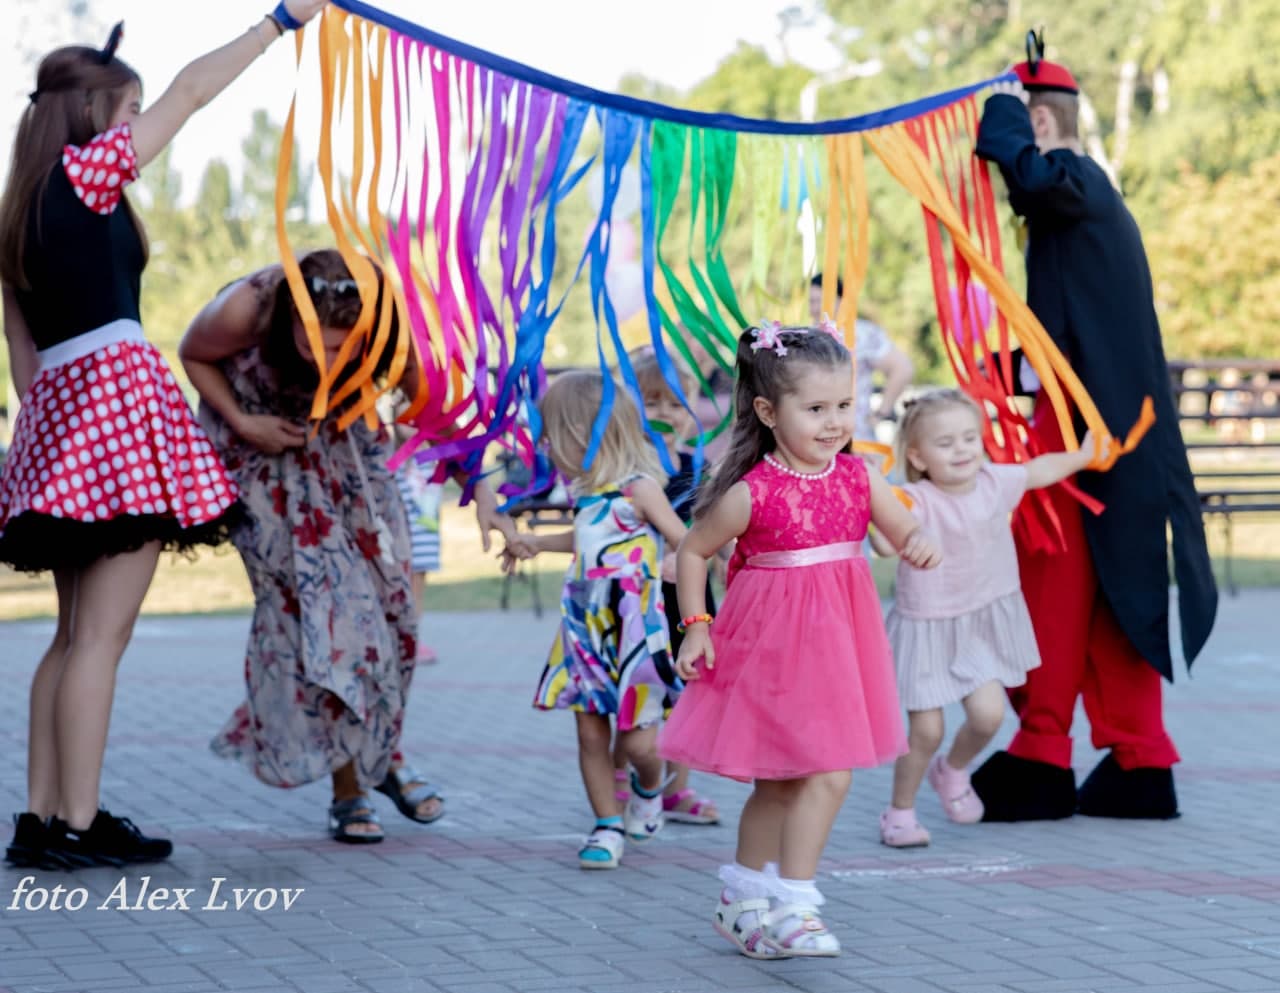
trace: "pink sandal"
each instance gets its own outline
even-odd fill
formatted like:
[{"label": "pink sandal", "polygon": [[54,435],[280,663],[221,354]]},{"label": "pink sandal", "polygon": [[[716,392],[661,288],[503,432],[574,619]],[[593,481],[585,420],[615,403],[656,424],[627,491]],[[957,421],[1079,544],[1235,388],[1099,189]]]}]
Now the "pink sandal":
[{"label": "pink sandal", "polygon": [[683,823],[702,825],[710,825],[719,823],[720,815],[713,800],[700,796],[693,788],[686,788],[663,798],[663,807],[666,820]]},{"label": "pink sandal", "polygon": [[882,845],[898,848],[924,847],[930,845],[931,837],[928,831],[917,819],[914,809],[904,810],[889,806],[880,816],[880,832]]},{"label": "pink sandal", "polygon": [[981,821],[984,814],[984,805],[972,788],[968,770],[956,770],[948,764],[940,753],[931,762],[927,771],[927,779],[942,801],[943,808],[948,818],[955,823],[969,824]]}]

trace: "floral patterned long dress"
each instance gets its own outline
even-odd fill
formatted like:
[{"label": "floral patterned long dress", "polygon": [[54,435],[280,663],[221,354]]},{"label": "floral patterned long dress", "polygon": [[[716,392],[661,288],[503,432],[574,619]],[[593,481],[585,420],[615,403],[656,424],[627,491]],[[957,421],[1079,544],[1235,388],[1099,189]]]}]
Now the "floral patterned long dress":
[{"label": "floral patterned long dress", "polygon": [[[409,537],[403,505],[386,463],[391,444],[386,430],[372,431],[361,422],[340,433],[332,416],[300,447],[272,456],[242,441],[216,412],[202,403],[199,419],[240,488],[248,519],[232,536],[253,587],[255,606],[245,662],[247,697],[210,745],[220,756],[241,760],[266,784],[289,788],[322,778],[353,760],[363,787],[381,783],[399,739],[416,648],[416,622],[409,586]],[[255,347],[221,363],[242,410],[251,414],[272,414],[305,423],[310,391],[281,385],[282,376]]]}]

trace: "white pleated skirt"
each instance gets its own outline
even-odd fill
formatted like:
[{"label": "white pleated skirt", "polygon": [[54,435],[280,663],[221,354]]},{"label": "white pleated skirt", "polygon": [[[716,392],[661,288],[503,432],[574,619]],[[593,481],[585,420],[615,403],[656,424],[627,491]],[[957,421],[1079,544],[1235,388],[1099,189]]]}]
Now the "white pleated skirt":
[{"label": "white pleated skirt", "polygon": [[949,618],[922,618],[903,616],[894,606],[885,622],[894,658],[901,702],[908,711],[930,710],[958,702],[988,682],[997,681],[1007,688],[1025,684],[1027,672],[1040,664],[1040,657],[1031,621],[1022,592],[1014,592],[967,614]]}]

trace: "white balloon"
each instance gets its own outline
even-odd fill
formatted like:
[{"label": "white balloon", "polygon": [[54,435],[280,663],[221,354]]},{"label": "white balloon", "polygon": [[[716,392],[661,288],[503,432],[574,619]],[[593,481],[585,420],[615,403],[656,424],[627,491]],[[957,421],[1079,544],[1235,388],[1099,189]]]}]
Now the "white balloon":
[{"label": "white balloon", "polygon": [[[635,166],[627,164],[622,169],[614,202],[613,215],[615,219],[627,218],[637,213],[641,206],[641,188],[639,172]],[[604,168],[595,168],[587,176],[587,192],[590,204],[595,211],[599,212],[603,202]]]},{"label": "white balloon", "polygon": [[645,295],[643,267],[638,261],[608,267],[605,276],[605,284],[619,321],[625,321],[641,311],[645,304]]}]

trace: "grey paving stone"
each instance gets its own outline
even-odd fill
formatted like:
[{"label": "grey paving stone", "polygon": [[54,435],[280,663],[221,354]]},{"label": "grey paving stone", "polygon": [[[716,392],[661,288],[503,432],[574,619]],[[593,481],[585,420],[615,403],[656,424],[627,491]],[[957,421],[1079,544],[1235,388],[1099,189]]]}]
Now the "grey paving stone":
[{"label": "grey paving stone", "polygon": [[[1271,635],[1278,595],[1272,590],[1223,599],[1222,620],[1191,682],[1168,689],[1168,722],[1185,759],[1176,772],[1184,817],[1169,823],[1129,823],[1079,818],[1046,824],[951,826],[927,789],[918,809],[935,836],[927,850],[895,853],[877,844],[876,818],[889,793],[889,769],[860,773],[835,828],[818,880],[829,901],[824,914],[846,949],[836,961],[757,963],[741,958],[710,928],[718,865],[732,858],[737,814],[748,791],[738,784],[697,776],[696,785],[720,803],[727,822],[712,828],[671,825],[651,846],[630,849],[619,872],[579,872],[573,855],[590,818],[577,773],[571,719],[534,713],[527,703],[553,623],[519,613],[427,619],[423,623],[443,662],[416,674],[404,744],[411,760],[445,788],[449,814],[434,826],[413,825],[377,796],[389,840],[362,850],[332,843],[322,831],[327,785],[273,791],[207,751],[207,740],[239,701],[246,617],[143,620],[122,666],[103,783],[104,804],[177,841],[175,859],[161,867],[39,875],[41,885],[82,884],[99,903],[121,879],[207,891],[215,875],[241,887],[305,887],[293,909],[285,912],[30,912],[5,910],[22,875],[0,869],[0,985],[16,993],[233,993],[326,993],[722,993],[1239,993],[1280,991],[1280,877],[1272,837],[1280,806],[1270,742],[1280,705],[1280,643]],[[21,809],[24,795],[25,689],[50,627],[34,622],[0,625],[0,680],[23,691],[0,696],[0,814]],[[1082,722],[1077,729],[1077,773],[1086,775],[1097,760]]]}]

